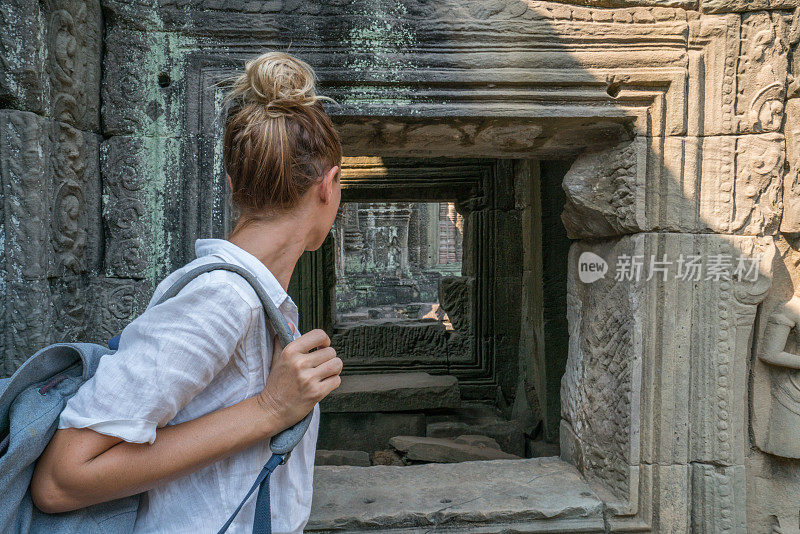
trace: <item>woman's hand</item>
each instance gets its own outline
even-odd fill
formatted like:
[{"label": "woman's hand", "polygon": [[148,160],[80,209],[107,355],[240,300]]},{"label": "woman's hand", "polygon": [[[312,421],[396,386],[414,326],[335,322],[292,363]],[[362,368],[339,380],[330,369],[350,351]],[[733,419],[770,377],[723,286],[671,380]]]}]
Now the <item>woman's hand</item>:
[{"label": "woman's hand", "polygon": [[47,513],[60,513],[149,490],[160,483],[188,474],[277,434],[305,417],[315,404],[339,385],[342,363],[330,346],[330,340],[323,330],[314,330],[293,341],[283,349],[276,345],[272,368],[263,391],[236,404],[175,425],[167,425],[157,430],[157,437],[153,444],[123,442],[120,438],[101,434],[87,428],[58,429],[37,463],[31,484],[32,499],[37,507]]},{"label": "woman's hand", "polygon": [[258,396],[260,406],[279,421],[282,429],[288,428],[304,418],[318,402],[340,385],[341,379],[339,375],[343,366],[342,360],[336,356],[336,351],[330,345],[330,338],[323,330],[317,329],[304,334],[283,348],[276,341],[272,364],[265,387]]}]

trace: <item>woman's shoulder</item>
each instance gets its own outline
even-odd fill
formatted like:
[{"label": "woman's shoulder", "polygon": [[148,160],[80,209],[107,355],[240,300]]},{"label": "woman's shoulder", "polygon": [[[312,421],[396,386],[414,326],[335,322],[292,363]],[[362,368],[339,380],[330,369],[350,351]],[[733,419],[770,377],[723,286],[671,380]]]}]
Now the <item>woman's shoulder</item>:
[{"label": "woman's shoulder", "polygon": [[[234,272],[223,269],[216,269],[198,275],[192,279],[181,289],[180,294],[188,293],[214,293],[215,298],[226,298],[244,301],[251,310],[261,309],[262,305],[255,291],[244,277]],[[215,257],[203,256],[192,261],[171,273],[159,283],[154,292],[148,307],[154,305],[164,293],[190,271],[195,268],[210,263],[231,263]]]}]

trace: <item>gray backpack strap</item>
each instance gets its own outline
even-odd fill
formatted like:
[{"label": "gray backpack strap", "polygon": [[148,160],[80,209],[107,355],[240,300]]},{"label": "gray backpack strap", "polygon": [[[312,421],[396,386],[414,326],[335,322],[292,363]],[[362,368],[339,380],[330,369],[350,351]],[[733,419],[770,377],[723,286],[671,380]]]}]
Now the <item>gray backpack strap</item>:
[{"label": "gray backpack strap", "polygon": [[[223,262],[216,262],[202,265],[192,269],[184,274],[170,287],[164,293],[155,304],[156,305],[176,295],[192,280],[201,274],[215,270],[227,270],[238,274],[245,278],[257,294],[263,306],[266,316],[273,326],[283,347],[293,340],[293,336],[283,315],[277,308],[260,283],[252,273],[246,269],[237,265]],[[287,455],[302,438],[309,426],[313,413],[313,409],[305,418],[291,427],[272,437],[270,443],[270,447],[274,454]]]},{"label": "gray backpack strap", "polygon": [[258,295],[267,316],[278,336],[282,346],[286,346],[293,338],[289,327],[283,315],[276,307],[260,283],[249,270],[234,264],[222,262],[213,262],[196,267],[185,273],[167,289],[154,305],[160,304],[166,300],[175,296],[190,282],[201,274],[216,270],[227,270],[238,274],[245,278]]}]

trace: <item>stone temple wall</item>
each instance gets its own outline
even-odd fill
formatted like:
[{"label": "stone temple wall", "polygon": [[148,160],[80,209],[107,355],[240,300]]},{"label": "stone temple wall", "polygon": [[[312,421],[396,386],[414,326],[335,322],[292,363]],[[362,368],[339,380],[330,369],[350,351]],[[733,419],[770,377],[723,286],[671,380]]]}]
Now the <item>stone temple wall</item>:
[{"label": "stone temple wall", "polygon": [[[567,276],[570,349],[561,392],[560,434],[562,454],[604,499],[604,531],[651,532],[800,532],[800,459],[794,437],[800,430],[796,374],[800,214],[800,55],[800,17],[796,0],[594,0],[566,2],[523,0],[334,0],[330,2],[219,0],[0,1],[0,180],[2,184],[2,355],[7,374],[38,348],[59,339],[106,340],[145,307],[155,282],[191,257],[195,237],[221,236],[231,223],[220,165],[220,93],[213,83],[264,49],[288,49],[316,66],[323,89],[341,103],[334,111],[349,156],[576,159],[563,181],[567,203],[562,219],[573,243]],[[579,279],[578,258],[589,251],[614,264],[622,258],[726,255],[758,260],[753,279],[602,279],[589,285]],[[551,383],[542,328],[521,345],[522,391],[533,396]],[[525,210],[523,233],[526,245],[523,295],[536,295],[541,268],[536,256],[535,209]],[[541,309],[530,305],[523,319],[541,325]]]},{"label": "stone temple wall", "polygon": [[103,277],[102,187],[99,152],[101,143],[100,90],[103,25],[99,1],[13,1],[0,3],[0,19],[3,29],[0,36],[0,193],[0,246],[2,250],[0,323],[2,327],[2,374],[9,374],[39,348],[54,341],[87,338],[101,339],[106,335],[88,327],[106,323],[122,301],[111,296],[117,281]]}]

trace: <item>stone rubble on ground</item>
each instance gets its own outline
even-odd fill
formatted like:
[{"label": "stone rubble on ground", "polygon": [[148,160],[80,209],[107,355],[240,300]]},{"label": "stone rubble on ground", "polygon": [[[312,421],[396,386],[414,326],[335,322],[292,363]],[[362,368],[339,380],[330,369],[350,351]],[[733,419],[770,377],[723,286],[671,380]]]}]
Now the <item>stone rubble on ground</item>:
[{"label": "stone rubble on ground", "polygon": [[375,452],[371,455],[372,465],[395,466],[404,466],[405,464],[399,454],[393,450],[380,450]]},{"label": "stone rubble on ground", "polygon": [[519,456],[508,454],[497,448],[490,448],[485,446],[485,440],[483,446],[476,446],[457,442],[451,439],[410,436],[397,436],[390,439],[390,444],[401,453],[405,459],[415,461],[439,463],[450,463],[482,460],[519,459]]}]

